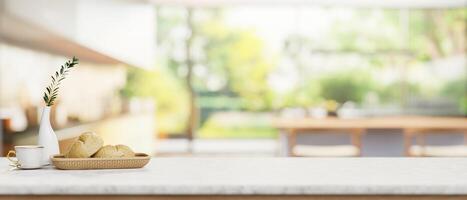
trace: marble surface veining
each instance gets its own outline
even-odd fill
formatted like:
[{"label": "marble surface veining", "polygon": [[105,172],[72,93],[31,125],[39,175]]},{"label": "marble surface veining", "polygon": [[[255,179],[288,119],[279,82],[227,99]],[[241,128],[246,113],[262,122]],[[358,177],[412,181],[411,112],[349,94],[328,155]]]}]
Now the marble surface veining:
[{"label": "marble surface veining", "polygon": [[101,170],[57,170],[52,167],[36,170],[12,170],[5,158],[0,158],[0,194],[135,194],[179,194],[183,195],[198,194],[237,194],[241,195],[258,194],[272,195],[279,194],[424,194],[467,194],[467,158],[153,158],[146,167],[139,169]]}]

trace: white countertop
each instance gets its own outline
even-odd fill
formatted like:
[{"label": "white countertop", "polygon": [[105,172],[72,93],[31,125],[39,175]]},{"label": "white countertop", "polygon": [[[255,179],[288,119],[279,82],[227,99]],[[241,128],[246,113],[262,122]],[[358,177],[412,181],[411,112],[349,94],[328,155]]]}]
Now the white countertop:
[{"label": "white countertop", "polygon": [[53,195],[72,194],[141,194],[148,195],[179,194],[183,195],[198,194],[236,194],[240,195],[259,194],[396,194],[462,194],[467,195],[467,158],[153,158],[145,168],[139,169],[107,170],[89,170],[77,171],[59,170],[51,168],[36,170],[11,170],[6,159],[0,157],[0,194],[49,194]]}]

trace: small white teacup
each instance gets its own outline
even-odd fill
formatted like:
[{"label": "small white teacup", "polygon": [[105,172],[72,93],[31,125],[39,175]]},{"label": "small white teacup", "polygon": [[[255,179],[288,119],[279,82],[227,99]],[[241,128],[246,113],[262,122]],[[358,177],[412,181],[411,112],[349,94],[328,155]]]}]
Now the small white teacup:
[{"label": "small white teacup", "polygon": [[[41,168],[43,165],[42,159],[44,147],[43,146],[31,145],[26,145],[24,146],[15,146],[15,151],[12,150],[8,152],[7,157],[10,161],[12,165],[13,166],[22,169],[34,169]],[[15,159],[9,156],[15,153],[16,157]]]}]

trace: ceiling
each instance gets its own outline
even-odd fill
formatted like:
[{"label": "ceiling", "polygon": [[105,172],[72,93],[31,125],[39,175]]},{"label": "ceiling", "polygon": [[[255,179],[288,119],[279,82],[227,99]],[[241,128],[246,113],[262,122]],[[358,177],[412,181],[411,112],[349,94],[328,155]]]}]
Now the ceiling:
[{"label": "ceiling", "polygon": [[252,6],[313,6],[336,7],[374,8],[383,8],[402,9],[406,8],[417,9],[450,8],[465,8],[467,5],[467,0],[132,0],[160,5],[188,6],[197,7],[208,7],[231,6],[245,6],[243,5]]},{"label": "ceiling", "polygon": [[5,12],[1,12],[0,15],[0,41],[3,42],[18,46],[64,56],[68,57],[75,56],[80,58],[80,60],[90,62],[101,64],[118,64],[123,62],[114,58],[77,43],[72,40],[52,32],[41,27],[23,20]]}]

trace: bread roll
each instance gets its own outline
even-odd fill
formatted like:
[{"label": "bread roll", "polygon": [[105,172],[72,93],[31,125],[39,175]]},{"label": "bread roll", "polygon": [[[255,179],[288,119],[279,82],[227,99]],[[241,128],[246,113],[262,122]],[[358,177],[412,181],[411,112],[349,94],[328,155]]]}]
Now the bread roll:
[{"label": "bread roll", "polygon": [[92,132],[86,132],[81,135],[76,142],[74,142],[65,156],[65,157],[70,158],[86,158],[90,157],[98,151],[103,145],[103,141],[101,137],[100,137],[96,134]]},{"label": "bread roll", "polygon": [[117,145],[115,146],[111,145],[107,145],[103,147],[93,155],[93,157],[98,158],[114,158],[129,157],[133,157],[136,155],[135,154],[128,146],[122,145]]},{"label": "bread roll", "polygon": [[123,153],[123,157],[135,157],[135,154],[133,150],[129,147],[125,145],[116,145],[116,147],[118,151]]}]

